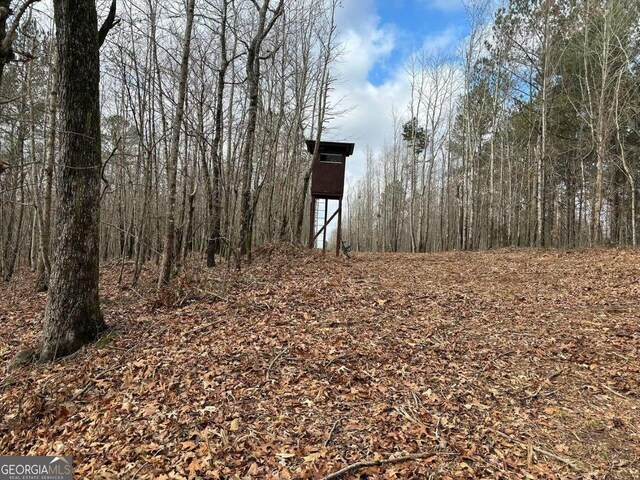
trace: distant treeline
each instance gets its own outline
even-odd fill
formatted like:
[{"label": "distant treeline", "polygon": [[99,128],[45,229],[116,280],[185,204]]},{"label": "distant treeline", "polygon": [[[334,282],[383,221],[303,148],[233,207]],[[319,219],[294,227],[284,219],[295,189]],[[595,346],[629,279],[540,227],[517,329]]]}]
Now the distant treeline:
[{"label": "distant treeline", "polygon": [[454,55],[444,55],[426,49],[410,58],[406,67],[411,79],[412,97],[404,116],[398,116],[387,147],[381,155],[368,154],[366,174],[348,200],[347,235],[354,249],[382,251],[427,251],[522,246],[576,247],[601,245],[636,246],[638,231],[638,176],[640,172],[640,3],[634,0],[514,0],[496,10],[488,3],[478,1],[467,4],[470,33]]}]

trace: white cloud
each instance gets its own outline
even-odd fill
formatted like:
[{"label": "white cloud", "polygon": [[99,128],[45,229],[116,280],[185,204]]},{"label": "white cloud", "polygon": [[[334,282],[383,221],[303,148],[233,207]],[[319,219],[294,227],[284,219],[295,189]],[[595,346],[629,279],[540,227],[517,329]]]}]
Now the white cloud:
[{"label": "white cloud", "polygon": [[[397,55],[402,37],[401,33],[383,24],[375,12],[373,0],[345,0],[337,18],[343,44],[343,55],[331,72],[341,80],[334,85],[331,97],[332,102],[341,101],[336,110],[345,112],[330,121],[324,138],[328,140],[356,142],[355,154],[347,160],[347,188],[364,174],[366,146],[370,146],[375,155],[380,153],[393,134],[393,111],[402,116],[406,114],[410,98],[410,79],[404,67],[404,59],[393,61],[394,68],[381,83],[374,84],[368,80],[372,69]],[[433,53],[453,52],[461,35],[461,27],[451,27],[424,38],[423,46]]]},{"label": "white cloud", "polygon": [[337,118],[331,121],[325,138],[334,140],[356,142],[356,148],[353,156],[347,160],[347,184],[361,176],[365,165],[365,147],[370,146],[375,153],[381,151],[385,141],[392,133],[392,109],[403,110],[407,104],[410,95],[408,79],[401,65],[394,71],[379,85],[372,84],[368,78],[372,69],[393,54],[397,45],[398,35],[393,28],[382,25],[371,0],[346,0],[337,18],[343,44],[343,54],[339,63],[333,68],[333,74],[340,79],[334,86],[331,97],[333,102],[340,100],[337,110],[348,110]]},{"label": "white cloud", "polygon": [[[410,78],[405,69],[405,58],[394,58],[398,55],[406,56],[414,53],[402,48],[401,44],[407,33],[385,24],[376,13],[374,0],[343,0],[343,6],[336,16],[343,48],[342,58],[332,69],[332,74],[340,80],[333,85],[330,102],[341,101],[336,108],[336,118],[331,119],[323,136],[325,140],[355,142],[355,153],[347,160],[346,193],[363,176],[366,165],[366,151],[369,146],[376,157],[383,151],[385,144],[393,138],[393,114],[408,117],[408,107],[411,94]],[[426,37],[421,45],[433,53],[452,53],[462,35],[461,27],[450,27]],[[424,0],[434,8],[453,10],[461,7],[461,0]],[[378,68],[377,73],[387,63],[394,66],[386,71],[382,82],[372,83],[369,79],[372,70]],[[336,221],[328,230],[333,232]]]},{"label": "white cloud", "polygon": [[449,51],[458,45],[459,40],[462,34],[462,28],[458,26],[457,27],[451,26],[444,30],[435,34],[427,36],[422,44],[428,51],[437,52],[445,52]]},{"label": "white cloud", "polygon": [[462,10],[464,7],[463,0],[424,0],[424,2],[429,9],[444,11],[448,12]]}]

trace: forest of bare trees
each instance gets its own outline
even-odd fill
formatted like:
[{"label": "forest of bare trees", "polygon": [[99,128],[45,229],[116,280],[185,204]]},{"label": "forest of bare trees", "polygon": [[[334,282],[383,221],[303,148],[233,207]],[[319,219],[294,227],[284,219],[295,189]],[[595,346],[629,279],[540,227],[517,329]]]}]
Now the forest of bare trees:
[{"label": "forest of bare trees", "polygon": [[[136,283],[145,261],[160,264],[159,285],[166,284],[191,252],[204,253],[210,267],[221,259],[233,262],[250,253],[252,246],[281,240],[301,242],[308,184],[305,179],[310,163],[303,141],[322,126],[330,80],[329,67],[339,52],[333,33],[337,0],[291,2],[226,0],[179,3],[150,0],[118,3],[116,23],[101,48],[102,158],[100,176],[100,259],[121,259],[135,264],[133,278],[124,280]],[[61,173],[61,128],[58,102],[64,87],[56,75],[62,60],[57,56],[52,21],[37,1],[11,7],[24,14],[8,16],[9,28],[15,25],[14,53],[2,78],[0,111],[2,116],[1,153],[3,172],[0,191],[0,273],[8,282],[19,266],[38,270],[44,290],[51,267],[50,252],[52,221],[58,209],[59,188],[55,182]],[[109,11],[108,3],[97,11],[103,20]]]},{"label": "forest of bare trees", "polygon": [[637,177],[640,172],[640,5],[634,0],[610,0],[602,1],[512,0],[495,12],[487,2],[466,3],[470,32],[455,53],[441,53],[427,46],[408,60],[405,67],[411,83],[411,102],[394,117],[394,129],[383,153],[368,152],[365,175],[351,192],[346,236],[357,250],[418,252],[515,246],[544,246],[566,248],[593,246],[637,246]]},{"label": "forest of bare trees", "polygon": [[159,290],[182,270],[189,256],[205,257],[209,268],[222,261],[240,268],[243,258],[251,259],[252,246],[280,241],[301,242],[311,161],[303,148],[306,137],[322,130],[332,78],[329,67],[338,55],[334,21],[339,0],[290,2],[263,0],[189,1],[185,4],[154,0],[101,4],[91,0],[72,2],[7,1],[0,3],[0,274],[6,283],[22,268],[36,272],[35,290],[48,292],[42,361],[66,355],[99,336],[106,327],[99,307],[99,261],[114,260],[134,266],[120,281],[136,286],[145,263],[157,265]]},{"label": "forest of bare trees", "polygon": [[[392,59],[394,74],[375,86],[387,51],[374,45],[398,12],[409,5],[426,14],[449,3],[405,0],[384,13],[379,0],[182,0],[0,0],[0,478],[166,479],[515,478],[640,479],[640,367],[638,209],[640,162],[640,1],[623,0],[461,0],[466,14],[446,12],[461,25],[453,47],[426,43],[407,57]],[[389,110],[362,107],[390,124],[379,152],[352,132],[335,128],[356,108],[352,98],[371,98],[385,90],[402,90],[385,98],[404,99]],[[376,38],[354,42],[343,12],[356,17],[354,8]],[[366,72],[358,81],[339,83],[351,68]],[[306,247],[326,247],[332,236],[338,257]],[[366,45],[379,52],[353,52],[353,44]],[[377,136],[383,121],[365,119]]]},{"label": "forest of bare trees", "polygon": [[[92,17],[90,26],[65,10],[69,6],[55,1],[53,11],[42,1],[0,3],[0,275],[8,282],[20,268],[36,271],[35,290],[50,290],[45,329],[49,338],[62,322],[89,321],[92,331],[75,334],[91,339],[105,327],[98,306],[98,261],[114,260],[134,266],[130,275],[121,270],[120,282],[136,285],[145,264],[157,265],[159,290],[192,258],[203,259],[210,268],[220,262],[239,268],[255,247],[278,241],[305,243],[311,159],[305,150],[305,139],[321,139],[336,106],[331,97],[334,64],[342,52],[335,20],[340,1],[188,0],[185,4],[158,0],[100,3],[85,1],[78,15]],[[469,32],[456,50],[448,53],[426,46],[405,61],[411,100],[392,112],[394,128],[383,152],[367,150],[365,171],[347,198],[346,240],[357,250],[420,252],[512,246],[566,247],[637,244],[637,182],[640,147],[640,6],[633,0],[582,1],[512,0],[496,10],[494,4],[477,0],[465,3]],[[67,339],[44,357],[73,351],[82,341]]]}]

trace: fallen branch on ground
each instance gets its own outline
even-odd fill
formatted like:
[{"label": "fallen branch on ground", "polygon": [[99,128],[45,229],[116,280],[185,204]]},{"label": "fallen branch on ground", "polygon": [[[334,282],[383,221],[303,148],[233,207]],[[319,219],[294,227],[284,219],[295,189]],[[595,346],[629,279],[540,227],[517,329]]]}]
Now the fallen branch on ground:
[{"label": "fallen branch on ground", "polygon": [[540,393],[544,385],[551,382],[554,379],[564,373],[564,369],[562,369],[558,371],[549,376],[544,380],[541,382],[538,388],[534,393],[521,398],[521,400],[529,400],[534,398],[538,396]]},{"label": "fallen branch on ground", "polygon": [[401,457],[369,461],[357,462],[329,475],[322,478],[321,480],[332,480],[337,479],[344,475],[360,469],[371,467],[396,464],[411,461],[427,458],[436,455],[433,453],[424,453],[420,454],[414,454]]}]

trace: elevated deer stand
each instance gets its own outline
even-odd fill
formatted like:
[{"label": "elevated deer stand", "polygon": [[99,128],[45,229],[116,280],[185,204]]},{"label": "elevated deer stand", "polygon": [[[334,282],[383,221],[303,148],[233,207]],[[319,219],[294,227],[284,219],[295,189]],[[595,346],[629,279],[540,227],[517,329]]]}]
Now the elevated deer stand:
[{"label": "elevated deer stand", "polygon": [[[354,153],[354,143],[320,142],[319,149],[320,156],[312,167],[310,225],[309,248],[314,248],[318,238],[322,235],[322,250],[326,250],[327,227],[337,215],[338,224],[337,228],[336,253],[339,257],[342,234],[342,201],[344,190],[344,185],[346,158]],[[338,200],[338,208],[329,218],[328,214],[329,200]],[[308,140],[306,144],[309,153],[313,154],[316,145],[316,141]]]}]

